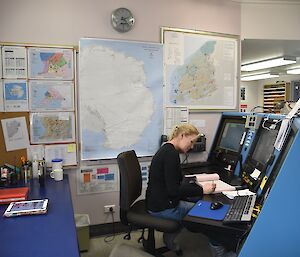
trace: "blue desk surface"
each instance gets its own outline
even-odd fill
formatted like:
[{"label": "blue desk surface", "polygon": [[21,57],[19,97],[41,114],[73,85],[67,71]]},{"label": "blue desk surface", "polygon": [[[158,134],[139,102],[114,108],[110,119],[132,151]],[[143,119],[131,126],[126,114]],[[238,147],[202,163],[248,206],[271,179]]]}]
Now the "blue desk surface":
[{"label": "blue desk surface", "polygon": [[38,199],[49,198],[48,213],[44,215],[39,215],[23,216],[7,218],[3,217],[3,214],[8,205],[0,205],[0,256],[7,257],[79,257],[80,255],[77,240],[77,235],[69,185],[68,178],[65,174],[63,181],[56,182],[48,177],[44,188],[41,188],[37,180],[31,182],[30,186],[29,199]]}]

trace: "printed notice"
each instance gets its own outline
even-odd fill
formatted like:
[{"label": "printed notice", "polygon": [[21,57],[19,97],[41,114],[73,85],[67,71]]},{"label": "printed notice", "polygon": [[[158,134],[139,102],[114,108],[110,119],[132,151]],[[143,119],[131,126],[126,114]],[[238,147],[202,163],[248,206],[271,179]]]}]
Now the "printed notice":
[{"label": "printed notice", "polygon": [[24,47],[19,47],[3,46],[2,50],[3,68],[3,77],[6,78],[27,78],[27,59],[26,48]]},{"label": "printed notice", "polygon": [[101,165],[99,166],[90,166],[82,167],[78,169],[77,178],[77,188],[78,194],[86,194],[99,193],[115,191],[119,190],[118,169],[117,165]]}]

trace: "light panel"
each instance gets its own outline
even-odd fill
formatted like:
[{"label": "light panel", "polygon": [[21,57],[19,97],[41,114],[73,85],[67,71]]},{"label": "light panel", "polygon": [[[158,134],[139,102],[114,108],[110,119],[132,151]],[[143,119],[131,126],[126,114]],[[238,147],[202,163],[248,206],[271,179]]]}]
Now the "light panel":
[{"label": "light panel", "polygon": [[255,74],[241,77],[241,81],[250,81],[259,80],[273,78],[279,77],[279,75],[272,74],[268,73],[264,73],[262,74]]},{"label": "light panel", "polygon": [[294,57],[280,57],[278,58],[270,59],[252,63],[248,64],[245,64],[241,66],[241,71],[251,71],[258,70],[262,69],[275,67],[282,66],[290,64],[296,63],[296,58]]},{"label": "light panel", "polygon": [[294,75],[299,74],[300,74],[300,68],[295,68],[297,69],[293,69],[287,70],[287,74],[296,74]]}]

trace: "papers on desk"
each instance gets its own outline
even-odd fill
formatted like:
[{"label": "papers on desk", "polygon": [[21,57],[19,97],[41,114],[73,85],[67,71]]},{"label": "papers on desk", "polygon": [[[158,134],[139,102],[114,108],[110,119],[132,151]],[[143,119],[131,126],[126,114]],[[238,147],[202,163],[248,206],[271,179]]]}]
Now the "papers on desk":
[{"label": "papers on desk", "polygon": [[206,184],[211,183],[209,184],[214,183],[216,184],[216,188],[214,192],[212,193],[219,193],[223,191],[229,191],[236,190],[234,186],[232,186],[221,180],[220,179],[219,175],[216,173],[211,174],[201,173],[203,174],[185,175],[185,177],[194,177],[197,184],[203,187]]},{"label": "papers on desk", "polygon": [[235,196],[241,196],[250,195],[254,195],[256,194],[252,192],[248,189],[242,189],[244,190],[230,191],[223,191],[222,193],[230,199],[234,199]]}]

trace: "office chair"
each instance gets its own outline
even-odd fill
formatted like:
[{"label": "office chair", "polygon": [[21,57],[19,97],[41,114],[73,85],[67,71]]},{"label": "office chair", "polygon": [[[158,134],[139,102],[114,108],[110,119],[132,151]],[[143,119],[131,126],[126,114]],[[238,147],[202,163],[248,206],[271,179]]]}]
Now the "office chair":
[{"label": "office chair", "polygon": [[[138,228],[143,229],[142,235],[138,241],[142,241],[144,249],[149,253],[156,256],[162,256],[163,253],[170,250],[166,247],[155,249],[155,230],[168,233],[173,233],[179,230],[180,226],[177,221],[155,217],[148,213],[146,209],[145,199],[141,200],[136,200],[140,197],[142,190],[142,178],[140,165],[134,149],[130,151],[122,152],[117,156],[117,160],[119,168],[120,178],[120,219],[122,224],[129,226],[129,233],[123,238],[130,240],[130,233],[133,228]],[[148,229],[148,234],[147,239],[144,238],[144,229]]]}]

